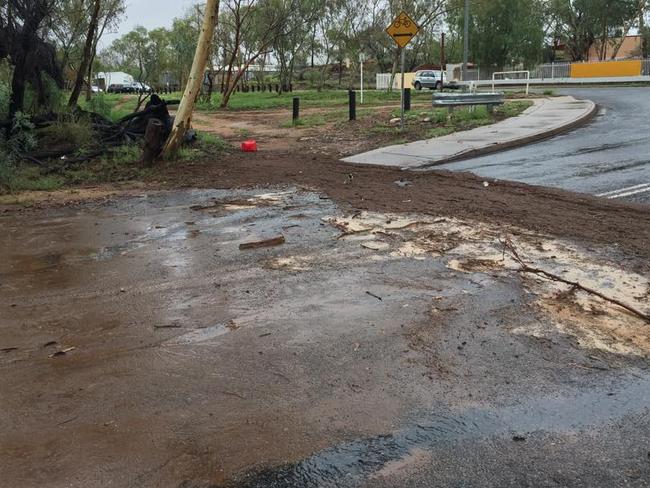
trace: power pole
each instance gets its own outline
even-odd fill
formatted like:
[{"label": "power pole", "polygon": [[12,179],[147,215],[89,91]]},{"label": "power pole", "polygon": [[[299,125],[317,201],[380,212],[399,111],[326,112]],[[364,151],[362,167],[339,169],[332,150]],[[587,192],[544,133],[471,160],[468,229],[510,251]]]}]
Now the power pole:
[{"label": "power pole", "polygon": [[441,78],[440,91],[444,91],[444,78],[446,70],[445,41],[445,34],[444,31],[441,35],[441,43],[440,64]]},{"label": "power pole", "polygon": [[641,36],[641,43],[642,57],[644,58],[648,57],[648,47],[647,43],[648,39],[645,27],[645,13],[642,7],[641,9],[639,19],[639,33]]},{"label": "power pole", "polygon": [[467,68],[468,64],[469,42],[469,0],[465,0],[464,23],[464,36],[463,41],[464,45],[463,54],[462,80],[463,81],[467,81]]}]

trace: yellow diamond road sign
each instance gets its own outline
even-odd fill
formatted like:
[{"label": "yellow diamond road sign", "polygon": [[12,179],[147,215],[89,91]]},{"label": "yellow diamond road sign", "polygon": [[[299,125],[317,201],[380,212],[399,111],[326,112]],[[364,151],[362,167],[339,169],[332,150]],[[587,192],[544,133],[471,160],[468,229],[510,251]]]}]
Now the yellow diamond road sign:
[{"label": "yellow diamond road sign", "polygon": [[405,12],[401,12],[397,18],[393,22],[385,31],[391,36],[398,46],[404,48],[419,31],[420,29],[416,23]]}]

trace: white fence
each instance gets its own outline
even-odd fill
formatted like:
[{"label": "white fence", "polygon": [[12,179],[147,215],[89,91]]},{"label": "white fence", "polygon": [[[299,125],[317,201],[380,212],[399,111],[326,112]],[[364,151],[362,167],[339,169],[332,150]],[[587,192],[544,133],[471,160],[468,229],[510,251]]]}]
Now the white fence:
[{"label": "white fence", "polygon": [[530,71],[521,70],[519,71],[509,71],[497,72],[493,73],[492,78],[492,91],[495,92],[495,84],[496,80],[525,80],[526,88],[526,94],[529,94]]},{"label": "white fence", "polygon": [[571,63],[567,62],[563,62],[561,63],[550,63],[541,65],[531,71],[531,78],[546,79],[565,78],[569,78],[570,76]]},{"label": "white fence", "polygon": [[391,86],[391,79],[392,75],[389,73],[378,73],[376,76],[376,89],[379,90],[387,90],[392,87]]}]

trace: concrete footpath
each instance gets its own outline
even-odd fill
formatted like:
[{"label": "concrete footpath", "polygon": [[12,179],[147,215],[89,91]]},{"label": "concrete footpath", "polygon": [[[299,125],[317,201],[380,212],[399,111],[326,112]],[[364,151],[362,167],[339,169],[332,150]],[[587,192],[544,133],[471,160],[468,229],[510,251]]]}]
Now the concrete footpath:
[{"label": "concrete footpath", "polygon": [[520,115],[500,122],[471,130],[458,132],[442,137],[385,147],[346,158],[342,161],[358,164],[367,164],[415,169],[466,159],[535,142],[575,128],[591,119],[597,112],[596,104],[588,100],[578,100],[570,96],[535,99],[535,104]]}]

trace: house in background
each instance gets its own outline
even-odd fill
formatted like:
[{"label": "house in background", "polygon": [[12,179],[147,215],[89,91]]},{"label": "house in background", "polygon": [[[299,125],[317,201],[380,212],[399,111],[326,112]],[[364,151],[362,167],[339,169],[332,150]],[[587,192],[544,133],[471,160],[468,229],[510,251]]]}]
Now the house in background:
[{"label": "house in background", "polygon": [[[623,59],[638,58],[642,56],[642,44],[643,40],[642,36],[636,35],[630,35],[621,40],[620,38],[610,39],[607,45],[606,52],[604,58],[605,60],[616,59]],[[601,48],[600,44],[596,41],[589,50],[588,57],[588,61],[596,61],[600,60],[600,54]],[[619,45],[620,43],[620,47],[616,53],[616,50]]]},{"label": "house in background", "polygon": [[101,72],[96,75],[97,84],[101,89],[106,90],[109,86],[114,84],[121,85],[129,85],[135,82],[134,78],[133,76],[123,72]]}]

